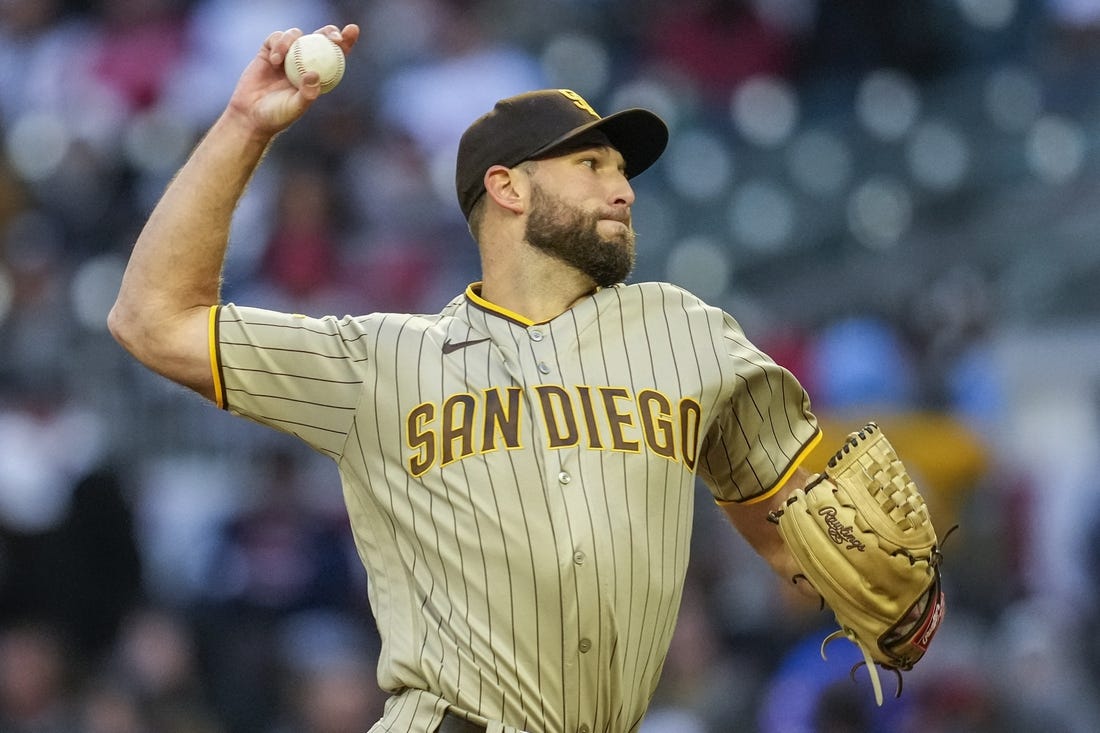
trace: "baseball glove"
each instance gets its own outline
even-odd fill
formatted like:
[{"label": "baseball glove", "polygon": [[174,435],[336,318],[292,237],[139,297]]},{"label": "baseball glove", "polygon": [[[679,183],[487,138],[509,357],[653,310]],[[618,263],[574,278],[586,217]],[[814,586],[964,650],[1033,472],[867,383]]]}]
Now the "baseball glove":
[{"label": "baseball glove", "polygon": [[812,585],[835,616],[840,628],[822,642],[822,658],[829,642],[844,635],[862,651],[864,661],[852,668],[867,664],[878,705],[882,705],[882,691],[876,664],[895,672],[898,679],[896,695],[901,696],[901,670],[909,670],[923,656],[945,613],[939,566],[942,558],[926,503],[881,429],[871,422],[849,436],[842,449],[830,459],[825,470],[802,489],[795,490],[782,507],[769,515],[800,568],[802,577]]}]

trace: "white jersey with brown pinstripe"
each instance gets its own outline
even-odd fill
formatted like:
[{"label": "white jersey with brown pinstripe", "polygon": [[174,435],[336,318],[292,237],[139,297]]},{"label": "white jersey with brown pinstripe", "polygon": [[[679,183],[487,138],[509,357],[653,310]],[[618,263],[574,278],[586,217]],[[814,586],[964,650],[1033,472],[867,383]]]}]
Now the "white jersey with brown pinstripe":
[{"label": "white jersey with brown pinstripe", "polygon": [[219,404],[235,413],[298,436],[337,462],[355,541],[369,578],[369,598],[383,642],[377,675],[383,688],[397,693],[377,730],[431,731],[445,705],[533,733],[561,731],[635,731],[657,684],[676,621],[688,559],[695,479],[701,477],[718,501],[752,501],[778,488],[820,437],[806,394],[794,377],[751,344],[733,318],[669,283],[642,283],[601,289],[547,323],[534,323],[481,299],[477,283],[435,315],[384,314],[318,319],[226,304],[212,313],[212,356]]}]

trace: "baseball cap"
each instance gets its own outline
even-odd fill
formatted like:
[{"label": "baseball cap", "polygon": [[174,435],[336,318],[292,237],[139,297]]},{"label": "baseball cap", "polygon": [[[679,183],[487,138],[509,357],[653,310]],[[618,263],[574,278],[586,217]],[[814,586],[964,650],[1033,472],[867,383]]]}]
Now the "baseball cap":
[{"label": "baseball cap", "polygon": [[600,130],[625,159],[627,177],[631,178],[651,166],[663,152],[668,140],[668,128],[662,119],[651,111],[633,107],[602,118],[577,92],[566,89],[550,89],[525,93],[498,101],[493,109],[473,122],[460,139],[456,167],[456,189],[461,209],[466,219],[484,191],[484,173],[493,165],[515,166],[524,161],[542,156],[592,130]]}]

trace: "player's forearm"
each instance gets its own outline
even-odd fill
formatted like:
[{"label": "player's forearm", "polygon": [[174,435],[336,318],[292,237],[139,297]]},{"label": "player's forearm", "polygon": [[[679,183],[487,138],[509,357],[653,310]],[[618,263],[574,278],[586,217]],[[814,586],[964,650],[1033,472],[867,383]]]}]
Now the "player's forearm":
[{"label": "player's forearm", "polygon": [[162,360],[171,360],[179,339],[178,333],[196,318],[204,318],[204,312],[219,301],[221,275],[232,216],[250,178],[268,146],[272,135],[255,131],[245,119],[230,110],[215,123],[166,190],[137,239],[109,320],[111,333],[140,360],[158,371],[166,372]]},{"label": "player's forearm", "polygon": [[732,504],[722,505],[732,524],[746,540],[779,576],[785,580],[791,580],[793,576],[800,573],[798,566],[782,539],[774,523],[768,520],[769,513],[782,505],[792,491],[803,486],[813,478],[813,474],[802,468],[797,468],[781,489],[766,501],[748,505]]}]

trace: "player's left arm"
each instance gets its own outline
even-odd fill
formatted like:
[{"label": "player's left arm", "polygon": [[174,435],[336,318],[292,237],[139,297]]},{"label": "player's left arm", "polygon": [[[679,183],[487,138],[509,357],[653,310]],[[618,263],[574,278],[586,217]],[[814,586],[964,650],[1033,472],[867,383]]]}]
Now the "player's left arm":
[{"label": "player's left arm", "polygon": [[815,477],[811,472],[799,466],[778,490],[763,500],[752,502],[720,502],[721,507],[734,527],[779,576],[788,581],[801,572],[793,556],[772,522],[768,519],[769,513],[781,507],[792,492],[804,486]]},{"label": "player's left arm", "polygon": [[772,511],[781,507],[789,496],[812,480],[813,475],[803,464],[822,438],[821,430],[810,408],[809,396],[792,372],[777,363],[748,339],[735,319],[723,312],[720,337],[728,359],[721,364],[729,376],[723,382],[730,386],[729,400],[709,429],[701,450],[698,473],[735,528],[781,577],[790,580],[797,572],[794,558],[768,518]]}]

